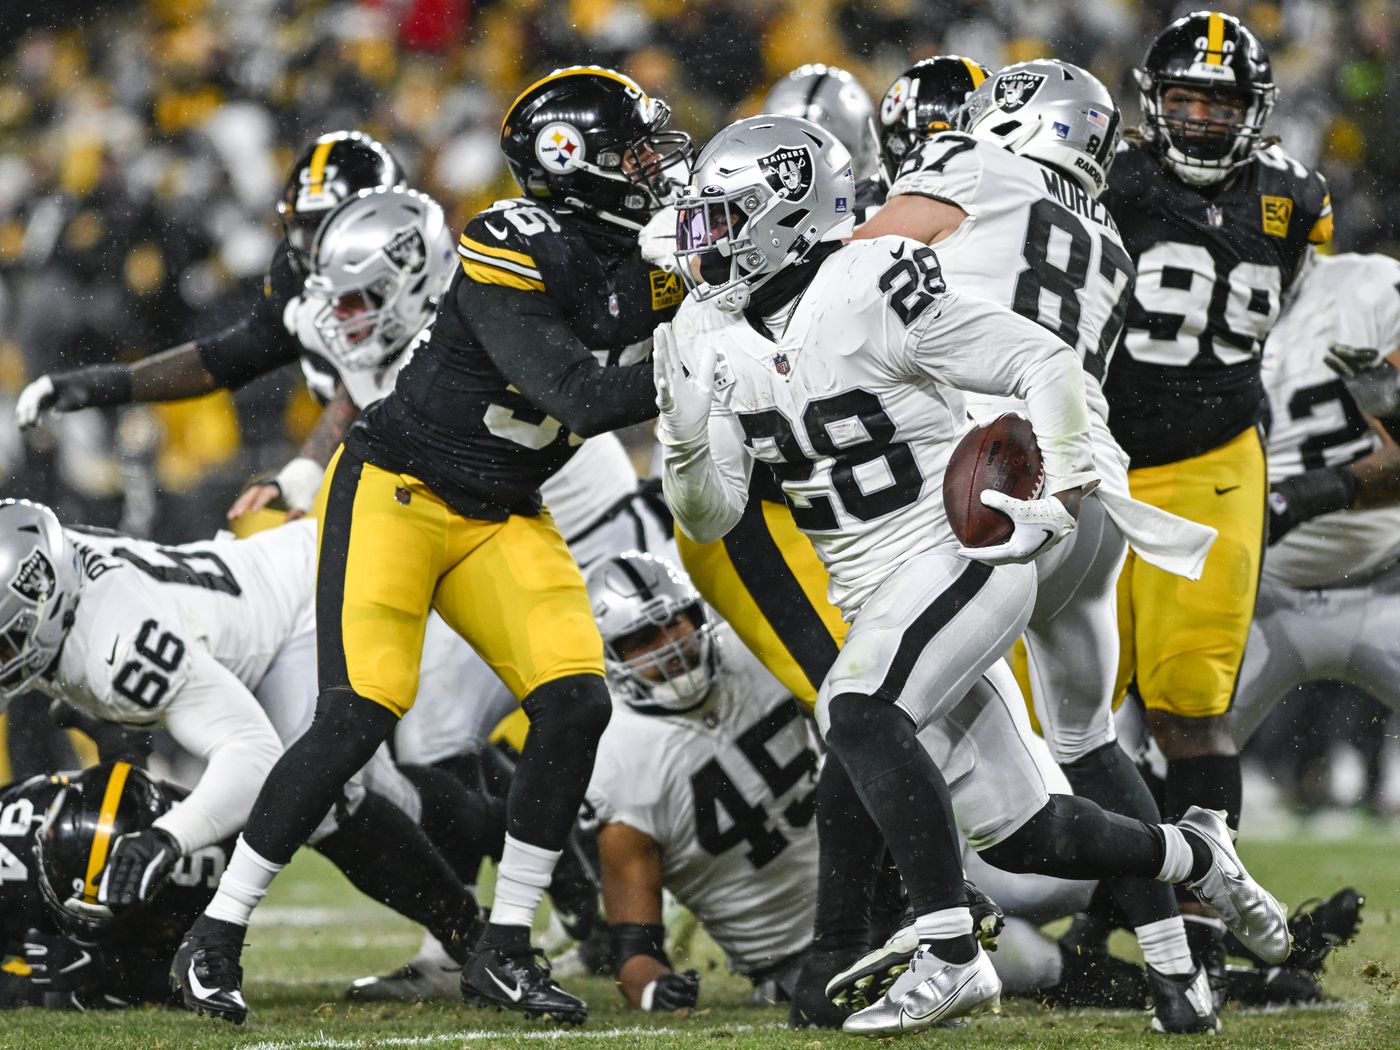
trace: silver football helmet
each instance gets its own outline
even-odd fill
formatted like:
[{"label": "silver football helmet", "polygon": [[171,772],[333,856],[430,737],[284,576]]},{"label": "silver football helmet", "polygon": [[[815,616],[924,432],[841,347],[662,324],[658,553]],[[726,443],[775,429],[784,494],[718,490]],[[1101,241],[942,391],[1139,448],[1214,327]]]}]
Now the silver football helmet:
[{"label": "silver football helmet", "polygon": [[1121,135],[1121,118],[1117,105],[1104,85],[1088,71],[1060,60],[1043,59],[1007,66],[985,81],[968,98],[963,114],[964,128],[969,135],[1046,164],[1074,179],[1093,198],[1103,192]]},{"label": "silver football helmet", "polygon": [[816,63],[801,66],[776,83],[763,101],[761,109],[764,114],[786,114],[810,120],[836,137],[851,155],[854,178],[858,181],[875,175],[879,169],[879,144],[872,99],[851,73],[842,68]]},{"label": "silver football helmet", "polygon": [[638,551],[628,551],[592,566],[585,579],[593,611],[604,642],[605,662],[610,684],[625,703],[643,713],[681,713],[697,707],[707,699],[719,675],[719,646],[705,606],[686,573],[666,560]]},{"label": "silver football helmet", "polygon": [[54,660],[73,621],[82,588],[83,577],[78,551],[65,537],[59,521],[49,508],[26,500],[0,499],[0,701],[6,703],[29,686]]},{"label": "silver football helmet", "polygon": [[311,248],[310,271],[302,294],[328,350],[339,365],[356,371],[378,368],[403,348],[434,315],[436,305],[452,276],[455,258],[454,241],[441,208],[431,197],[405,187],[367,189],[337,206],[320,225]]},{"label": "silver football helmet", "polygon": [[849,152],[836,136],[804,118],[780,115],[761,115],[736,122],[715,135],[697,158],[690,184],[677,201],[676,257],[698,286],[691,291],[699,300],[719,296],[722,308],[738,312],[747,305],[751,291],[800,260],[831,231],[853,221],[854,183]]}]

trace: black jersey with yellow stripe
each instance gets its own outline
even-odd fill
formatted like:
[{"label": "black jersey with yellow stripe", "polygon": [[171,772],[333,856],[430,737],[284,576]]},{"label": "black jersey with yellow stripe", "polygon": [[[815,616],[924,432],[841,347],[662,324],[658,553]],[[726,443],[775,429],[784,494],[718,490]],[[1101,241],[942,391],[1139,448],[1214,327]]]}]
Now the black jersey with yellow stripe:
[{"label": "black jersey with yellow stripe", "polygon": [[1123,337],[1103,386],[1111,408],[1110,427],[1137,467],[1179,461],[1217,447],[1259,421],[1266,400],[1260,378],[1260,357],[1265,339],[1279,316],[1284,291],[1294,278],[1308,246],[1330,241],[1332,220],[1326,181],[1272,145],[1261,150],[1219,185],[1197,188],[1181,182],[1146,148],[1129,142],[1117,154],[1102,201],[1109,207],[1138,272]]},{"label": "black jersey with yellow stripe", "polygon": [[28,928],[51,928],[37,878],[37,860],[34,853],[35,835],[50,805],[67,782],[65,774],[35,776],[7,786],[0,793],[0,935],[7,943],[22,938]]},{"label": "black jersey with yellow stripe", "polygon": [[469,221],[458,246],[460,267],[440,306],[432,334],[401,372],[393,392],[363,415],[347,437],[347,450],[384,469],[417,477],[463,516],[498,521],[512,513],[538,513],[538,486],[562,466],[585,437],[655,416],[649,349],[654,326],[669,319],[685,294],[679,279],[643,261],[633,235],[606,233],[558,208],[518,199],[498,203]]}]

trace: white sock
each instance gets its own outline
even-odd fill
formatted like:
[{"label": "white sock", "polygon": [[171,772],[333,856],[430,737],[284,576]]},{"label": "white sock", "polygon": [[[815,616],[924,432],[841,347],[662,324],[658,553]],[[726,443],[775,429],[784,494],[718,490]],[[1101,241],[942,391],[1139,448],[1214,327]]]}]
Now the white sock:
[{"label": "white sock", "polygon": [[1135,932],[1146,964],[1162,973],[1179,975],[1190,974],[1195,968],[1186,937],[1183,919],[1179,915],[1136,927]]},{"label": "white sock", "polygon": [[232,857],[221,879],[215,895],[204,913],[211,918],[247,927],[253,911],[266,894],[268,887],[284,866],[268,861],[247,845],[244,837],[240,834]]},{"label": "white sock", "polygon": [[1180,828],[1172,824],[1159,824],[1159,828],[1164,834],[1165,846],[1162,870],[1156,877],[1159,881],[1170,883],[1179,883],[1185,881],[1189,876],[1194,860],[1192,852]]},{"label": "white sock", "polygon": [[945,909],[917,916],[915,922],[918,939],[922,943],[973,934],[973,924],[970,909],[964,906]]},{"label": "white sock", "polygon": [[562,854],[561,850],[549,850],[520,841],[507,833],[498,870],[490,921],[492,925],[519,926],[531,927],[537,908],[550,881],[554,867]]}]

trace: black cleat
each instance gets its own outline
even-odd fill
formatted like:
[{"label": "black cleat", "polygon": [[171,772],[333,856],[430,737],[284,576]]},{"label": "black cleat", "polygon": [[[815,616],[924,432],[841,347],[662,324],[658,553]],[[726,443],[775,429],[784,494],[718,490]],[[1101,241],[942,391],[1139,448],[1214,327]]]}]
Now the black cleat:
[{"label": "black cleat", "polygon": [[1169,1034],[1214,1034],[1219,1032],[1220,1024],[1215,1007],[1213,994],[1204,968],[1198,964],[1193,972],[1187,975],[1166,974],[1147,966],[1153,1013],[1151,1024],[1153,1031]]},{"label": "black cleat", "polygon": [[995,952],[997,945],[996,938],[1005,926],[1004,913],[994,900],[968,879],[964,884],[974,925],[974,934],[986,950]]},{"label": "black cleat", "polygon": [[548,964],[542,952],[535,948],[524,954],[508,954],[496,948],[486,948],[475,953],[464,966],[461,979],[462,1000],[470,1005],[493,1006],[521,1013],[528,1017],[548,1017],[560,1022],[578,1025],[587,1020],[588,1006],[583,1000],[565,991],[551,979]]},{"label": "black cleat", "polygon": [[1230,1000],[1244,1007],[1285,1007],[1320,1003],[1326,1000],[1316,976],[1286,963],[1284,966],[1263,968],[1227,966],[1226,977]]},{"label": "black cleat", "polygon": [[1149,994],[1149,982],[1142,968],[1113,956],[1107,952],[1067,945],[1062,941],[1059,945],[1062,961],[1060,981],[1052,987],[1036,990],[1044,1005],[1057,1008],[1093,1008],[1139,1010],[1146,1004]]},{"label": "black cleat", "polygon": [[850,958],[850,953],[808,949],[795,986],[789,1017],[789,1027],[839,1029],[851,1011],[832,1003],[826,993],[826,986],[833,976],[840,971],[844,962]]},{"label": "black cleat", "polygon": [[1218,921],[1189,915],[1183,915],[1188,945],[1193,959],[1204,969],[1210,984],[1215,1009],[1218,1013],[1225,1003],[1228,991],[1225,976],[1226,944],[1226,931],[1223,924]]},{"label": "black cleat", "polygon": [[240,1025],[247,1019],[248,1009],[241,990],[243,974],[240,961],[243,943],[205,937],[191,932],[185,935],[172,961],[170,975],[171,988],[187,1008],[200,1015],[208,1015]]}]

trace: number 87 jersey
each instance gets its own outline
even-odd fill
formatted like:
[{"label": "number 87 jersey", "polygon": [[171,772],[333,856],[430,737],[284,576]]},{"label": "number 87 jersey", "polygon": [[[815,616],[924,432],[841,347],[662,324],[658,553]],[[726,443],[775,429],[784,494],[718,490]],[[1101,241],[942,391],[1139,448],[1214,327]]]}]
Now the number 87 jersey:
[{"label": "number 87 jersey", "polygon": [[1258,422],[1265,401],[1259,370],[1264,342],[1280,314],[1284,290],[1290,286],[1309,244],[1322,244],[1331,238],[1331,206],[1324,180],[1273,146],[1258,151],[1224,182],[1201,190],[1176,179],[1150,151],[1128,142],[1119,152],[1102,198],[1118,221],[1124,243],[1138,270],[1122,344],[1105,383],[1114,433],[1137,467],[1174,462],[1208,452]]}]

